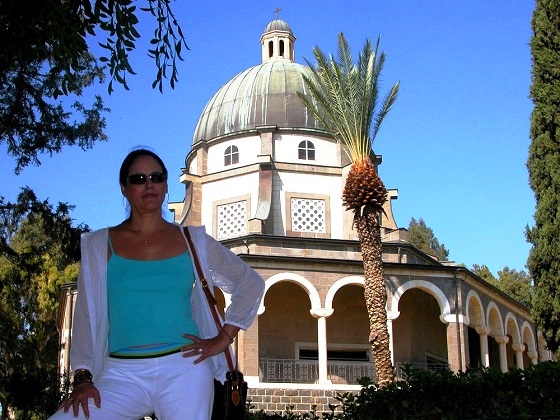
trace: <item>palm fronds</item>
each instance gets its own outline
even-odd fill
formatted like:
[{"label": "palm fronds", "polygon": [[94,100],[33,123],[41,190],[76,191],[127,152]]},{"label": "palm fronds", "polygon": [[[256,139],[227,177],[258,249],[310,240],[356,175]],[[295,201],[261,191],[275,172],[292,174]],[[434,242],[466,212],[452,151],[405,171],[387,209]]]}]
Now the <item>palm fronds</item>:
[{"label": "palm fronds", "polygon": [[379,80],[385,59],[385,53],[379,53],[379,37],[374,49],[369,39],[366,41],[356,63],[353,61],[351,48],[342,32],[338,36],[338,52],[336,60],[332,55],[327,56],[318,46],[313,49],[316,66],[306,60],[313,76],[304,76],[305,84],[312,94],[311,98],[299,92],[298,95],[305,105],[313,114],[332,134],[335,138],[343,144],[353,163],[369,158],[374,140],[385,117],[398,97],[399,83],[394,84],[383,100],[379,105]]}]

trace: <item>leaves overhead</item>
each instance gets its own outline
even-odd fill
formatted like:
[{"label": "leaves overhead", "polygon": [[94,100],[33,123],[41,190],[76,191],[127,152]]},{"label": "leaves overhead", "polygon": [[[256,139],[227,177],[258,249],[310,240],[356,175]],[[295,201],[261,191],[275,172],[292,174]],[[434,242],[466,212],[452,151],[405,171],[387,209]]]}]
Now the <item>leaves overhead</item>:
[{"label": "leaves overhead", "polygon": [[[8,154],[16,158],[15,174],[30,164],[40,165],[39,155],[58,153],[65,146],[78,146],[85,150],[91,148],[95,142],[107,140],[104,113],[109,111],[104,105],[100,96],[96,96],[89,107],[74,99],[82,96],[86,88],[105,80],[105,67],[109,75],[108,92],[114,92],[114,81],[129,90],[127,75],[135,73],[129,61],[129,55],[136,47],[135,41],[140,37],[136,3],[146,4],[142,10],[152,15],[157,25],[148,54],[154,59],[157,71],[153,87],[163,92],[164,80],[168,79],[172,89],[178,81],[177,60],[182,60],[182,50],[188,49],[181,29],[171,9],[171,0],[79,0],[71,1],[49,0],[5,0],[0,3],[0,116],[0,142],[7,145]],[[91,54],[87,40],[95,35],[105,40],[99,43],[107,53],[98,59]]]}]

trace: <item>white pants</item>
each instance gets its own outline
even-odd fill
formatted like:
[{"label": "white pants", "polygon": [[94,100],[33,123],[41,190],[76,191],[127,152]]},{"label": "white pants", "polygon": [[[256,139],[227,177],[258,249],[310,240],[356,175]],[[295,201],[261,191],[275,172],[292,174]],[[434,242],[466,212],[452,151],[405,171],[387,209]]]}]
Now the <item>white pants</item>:
[{"label": "white pants", "polygon": [[[108,358],[105,370],[98,378],[94,378],[95,387],[100,391],[101,407],[97,408],[90,397],[89,404],[90,420],[137,420],[154,412],[159,420],[206,420],[210,419],[214,392],[211,361],[207,359],[196,365],[192,364],[196,357],[183,358],[181,352],[167,356],[144,359],[124,359]],[[74,419],[72,407],[66,414],[62,408],[49,419],[53,420]],[[86,419],[80,407],[79,419]]]}]

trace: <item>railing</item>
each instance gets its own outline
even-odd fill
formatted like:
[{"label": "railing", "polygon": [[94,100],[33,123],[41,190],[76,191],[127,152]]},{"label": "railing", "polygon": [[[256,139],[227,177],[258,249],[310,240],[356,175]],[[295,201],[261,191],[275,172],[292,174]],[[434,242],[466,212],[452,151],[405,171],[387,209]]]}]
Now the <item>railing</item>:
[{"label": "railing", "polygon": [[330,361],[327,363],[328,379],[331,380],[333,384],[345,384],[358,385],[357,379],[362,378],[366,376],[374,380],[376,379],[375,366],[373,362],[352,362]]},{"label": "railing", "polygon": [[[260,381],[265,382],[298,383],[316,383],[319,379],[319,372],[318,361],[306,360],[280,359],[260,359]],[[357,379],[366,376],[371,378],[375,378],[374,364],[370,362],[349,362],[329,361],[327,365],[327,378],[336,384],[358,384]]]},{"label": "railing", "polygon": [[[260,370],[260,381],[265,382],[288,383],[316,383],[319,379],[319,370],[318,361],[308,360],[278,359],[261,359],[259,364]],[[334,384],[345,384],[358,385],[357,379],[364,377],[368,377],[375,380],[376,376],[374,363],[370,362],[355,362],[329,361],[327,365],[327,378]],[[450,369],[448,364],[418,363],[410,363],[413,369],[419,369],[435,371],[446,370]],[[404,367],[405,363],[396,362],[396,373],[397,379],[404,379]]]},{"label": "railing", "polygon": [[404,375],[405,365],[409,365],[413,369],[418,369],[430,371],[435,371],[450,370],[449,365],[444,363],[439,364],[431,363],[421,363],[413,362],[407,363],[401,362],[396,364],[396,377],[400,380],[404,379]]}]

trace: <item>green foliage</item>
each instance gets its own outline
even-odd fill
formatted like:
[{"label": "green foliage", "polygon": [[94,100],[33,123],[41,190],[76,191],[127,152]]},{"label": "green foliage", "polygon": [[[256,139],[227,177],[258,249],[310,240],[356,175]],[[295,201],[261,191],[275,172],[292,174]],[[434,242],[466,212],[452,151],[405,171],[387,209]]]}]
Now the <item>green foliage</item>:
[{"label": "green foliage", "polygon": [[71,207],[60,202],[55,208],[46,201],[39,201],[31,190],[23,188],[16,203],[9,203],[0,198],[0,402],[2,411],[11,410],[21,418],[45,418],[54,411],[61,396],[60,379],[57,365],[59,345],[56,317],[60,285],[77,279],[80,234],[87,230],[86,226],[73,227],[69,214]]},{"label": "green foliage", "polygon": [[471,271],[489,283],[515,299],[524,305],[528,308],[532,307],[533,285],[531,277],[524,270],[518,271],[507,266],[500,271],[498,271],[498,279],[494,276],[486,265],[481,266],[476,264],[472,267]]},{"label": "green foliage", "polygon": [[471,270],[473,273],[480,277],[487,282],[494,286],[499,288],[499,284],[498,279],[494,276],[486,265],[481,266],[477,264],[474,264]]},{"label": "green foliage", "polygon": [[506,266],[503,270],[498,271],[499,280],[498,285],[500,289],[520,302],[530,309],[532,305],[533,286],[531,277],[524,271],[522,270],[519,272]]},{"label": "green foliage", "polygon": [[338,55],[336,60],[332,55],[328,57],[319,47],[314,47],[313,52],[317,63],[316,67],[307,60],[306,61],[314,77],[303,76],[305,83],[311,92],[313,100],[298,91],[298,95],[305,105],[315,116],[346,148],[353,163],[370,158],[373,143],[382,122],[397,98],[399,87],[398,82],[393,86],[383,101],[379,105],[379,81],[385,58],[385,53],[378,53],[379,37],[374,49],[369,39],[366,41],[356,63],[354,63],[350,47],[343,33],[338,35]]},{"label": "green foliage", "polygon": [[526,229],[527,239],[532,245],[527,265],[535,285],[532,309],[533,316],[538,327],[545,339],[550,350],[557,351],[560,347],[560,214],[558,210],[560,206],[560,115],[558,111],[560,107],[560,0],[537,0],[532,20],[533,36],[530,43],[533,63],[530,95],[534,104],[531,120],[530,134],[531,140],[527,165],[529,172],[530,184],[536,199],[536,208],[534,216],[534,226]]},{"label": "green foliage", "polygon": [[516,369],[504,374],[494,369],[480,368],[469,369],[465,372],[454,373],[449,371],[441,371],[435,372],[416,369],[409,365],[404,368],[404,379],[379,387],[366,377],[361,381],[362,389],[357,393],[344,392],[335,398],[340,403],[331,406],[331,410],[320,417],[314,412],[298,415],[288,414],[284,417],[278,417],[278,413],[268,418],[262,411],[250,419],[280,418],[301,419],[334,419],[357,420],[392,419],[515,419],[560,418],[560,364],[556,362],[545,362],[535,365],[531,365],[524,370]]},{"label": "green foliage", "polygon": [[[128,59],[128,53],[135,49],[135,42],[140,36],[135,27],[139,21],[136,15],[135,0],[95,0],[94,5],[94,12],[91,19],[93,25],[99,25],[99,28],[109,35],[105,43],[100,43],[101,47],[107,50],[108,56],[101,57],[100,61],[109,65],[111,80],[108,88],[110,94],[113,90],[113,81],[116,81],[128,89],[126,78],[127,74],[135,74]],[[156,78],[152,86],[163,92],[163,79],[169,79],[171,87],[174,88],[178,73],[176,63],[177,59],[182,60],[181,52],[183,47],[188,49],[181,29],[170,7],[170,0],[148,0],[148,7],[141,8],[142,11],[149,12],[155,19],[157,25],[150,43],[153,47],[148,50],[149,56],[155,59],[157,70]],[[169,67],[172,73],[169,78]]]},{"label": "green foliage", "polygon": [[422,218],[417,221],[412,217],[409,223],[407,238],[408,236],[408,242],[429,255],[436,257],[440,261],[448,261],[449,251],[445,248],[444,244],[440,244],[437,238],[436,238],[432,229],[428,227]]},{"label": "green foliage", "polygon": [[[537,365],[531,365],[525,370],[513,370],[505,374],[493,369],[469,369],[465,372],[454,373],[449,371],[434,372],[414,369],[410,366],[405,369],[405,379],[378,389],[374,386],[364,387],[358,395],[345,394],[337,398],[341,403],[341,413],[328,415],[323,418],[332,419],[406,419],[429,418],[439,419],[530,418],[560,416],[560,408],[555,404],[560,394],[560,364],[548,362]],[[542,388],[545,380],[551,381],[546,389]]]},{"label": "green foliage", "polygon": [[[136,48],[135,41],[141,36],[136,29],[138,22],[134,0],[79,0],[73,1],[45,0],[28,2],[19,0],[5,0],[0,3],[0,38],[2,42],[0,49],[0,143],[6,143],[9,155],[16,157],[16,174],[30,164],[40,165],[39,155],[43,153],[58,153],[66,145],[76,145],[85,150],[91,148],[95,142],[106,140],[104,112],[110,111],[104,107],[101,97],[97,95],[90,107],[71,99],[82,96],[84,89],[104,80],[104,65],[108,66],[110,78],[107,91],[112,92],[114,80],[128,89],[126,76],[134,73],[129,61],[129,54]],[[177,81],[177,59],[182,60],[182,49],[188,49],[181,29],[170,8],[170,0],[146,0],[147,7],[142,9],[152,15],[157,24],[148,53],[155,61],[157,72],[153,86],[163,92],[163,81],[168,78],[172,89]],[[90,53],[86,38],[97,36],[106,39],[100,45],[108,52],[98,60]],[[60,96],[70,96],[67,107],[60,100]]]}]

